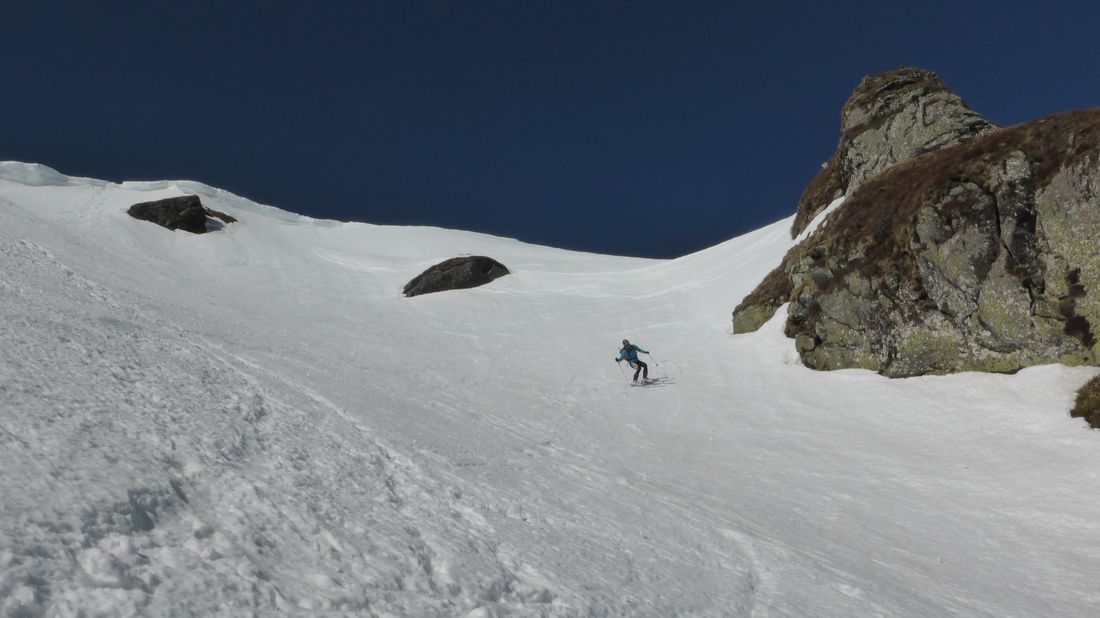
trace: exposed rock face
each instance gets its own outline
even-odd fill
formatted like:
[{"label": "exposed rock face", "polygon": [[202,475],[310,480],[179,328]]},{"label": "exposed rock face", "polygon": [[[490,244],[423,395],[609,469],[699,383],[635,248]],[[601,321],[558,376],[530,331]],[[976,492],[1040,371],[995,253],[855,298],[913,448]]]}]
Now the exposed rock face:
[{"label": "exposed rock face", "polygon": [[491,258],[480,256],[470,256],[452,258],[430,267],[407,284],[404,289],[404,296],[409,297],[424,294],[449,290],[470,288],[480,286],[502,276],[509,274],[509,270],[502,264]]},{"label": "exposed rock face", "polygon": [[[130,216],[155,223],[170,230],[180,229],[196,234],[202,234],[214,229],[220,228],[223,224],[236,222],[236,219],[224,213],[212,210],[203,206],[199,197],[194,195],[183,196],[135,204],[127,211]],[[210,220],[217,219],[222,223]]]},{"label": "exposed rock face", "polygon": [[900,163],[863,182],[822,229],[788,253],[781,268],[791,284],[785,298],[783,286],[765,282],[759,295],[746,299],[736,312],[752,315],[790,299],[786,328],[806,365],[820,370],[862,366],[893,377],[970,370],[1008,372],[1039,363],[1096,364],[1100,359],[1095,329],[1100,323],[1100,113],[1099,109],[1066,113],[1019,126],[1003,129]]},{"label": "exposed rock face", "polygon": [[842,136],[835,154],[808,186],[800,201],[791,236],[797,236],[814,217],[833,200],[845,194],[850,195],[870,178],[896,164],[921,154],[957,144],[995,129],[994,125],[974,112],[932,72],[913,68],[905,68],[864,78],[844,106],[842,114]]}]

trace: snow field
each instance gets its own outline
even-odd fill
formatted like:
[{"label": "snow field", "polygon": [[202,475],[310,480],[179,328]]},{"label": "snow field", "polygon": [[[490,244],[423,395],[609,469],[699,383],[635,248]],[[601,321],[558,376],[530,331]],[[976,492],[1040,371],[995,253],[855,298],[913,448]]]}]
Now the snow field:
[{"label": "snow field", "polygon": [[[1090,579],[1100,562],[1100,483],[1090,464],[1100,453],[1100,438],[1067,415],[1073,391],[1096,371],[1048,365],[1005,376],[968,374],[893,381],[862,371],[816,373],[801,367],[778,317],[755,334],[729,336],[729,312],[790,247],[787,220],[695,254],[666,261],[579,254],[466,232],[317,221],[259,205],[195,182],[110,183],[65,177],[44,167],[7,162],[0,167],[0,609],[12,615],[201,615],[264,612],[439,616],[850,616],[854,615],[1089,616],[1100,599]],[[403,299],[400,288],[426,266],[463,253],[494,256],[515,273],[482,288]],[[172,232],[125,216],[129,204],[189,192],[242,221],[205,237]],[[653,352],[650,374],[670,379],[667,385],[633,390],[612,361],[624,336]]]}]

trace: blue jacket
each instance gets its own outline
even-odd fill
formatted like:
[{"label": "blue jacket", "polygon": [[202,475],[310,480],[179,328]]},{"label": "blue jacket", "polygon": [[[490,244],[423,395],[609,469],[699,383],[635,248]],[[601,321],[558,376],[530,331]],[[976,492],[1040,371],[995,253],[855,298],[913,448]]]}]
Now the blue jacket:
[{"label": "blue jacket", "polygon": [[622,349],[619,356],[616,360],[616,363],[626,359],[628,362],[633,363],[638,360],[637,353],[641,352],[646,354],[650,354],[647,350],[643,349],[636,345],[630,344]]}]

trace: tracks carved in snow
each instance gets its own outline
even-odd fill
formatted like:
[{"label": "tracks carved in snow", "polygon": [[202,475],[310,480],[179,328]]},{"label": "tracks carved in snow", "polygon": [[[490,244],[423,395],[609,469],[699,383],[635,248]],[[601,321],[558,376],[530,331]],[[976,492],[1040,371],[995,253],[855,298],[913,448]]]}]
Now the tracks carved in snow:
[{"label": "tracks carved in snow", "polygon": [[776,587],[773,575],[762,559],[754,541],[746,534],[727,528],[723,528],[718,531],[726,538],[736,543],[743,553],[750,560],[750,587],[752,604],[749,611],[750,618],[765,618],[770,615],[770,606],[776,592]]}]

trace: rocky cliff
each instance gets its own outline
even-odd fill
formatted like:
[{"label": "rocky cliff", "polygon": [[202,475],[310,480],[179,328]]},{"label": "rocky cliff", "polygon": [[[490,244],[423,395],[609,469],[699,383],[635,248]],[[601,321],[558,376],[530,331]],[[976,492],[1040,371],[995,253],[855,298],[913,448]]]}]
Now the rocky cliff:
[{"label": "rocky cliff", "polygon": [[[755,329],[784,302],[789,302],[786,327],[805,365],[823,370],[862,366],[893,377],[968,370],[1009,372],[1039,363],[1096,364],[1100,357],[1093,328],[1100,323],[1100,109],[1061,114],[1010,128],[991,130],[972,124],[981,133],[948,146],[918,153],[869,175],[866,166],[848,176],[847,199],[819,231],[794,248],[775,272],[734,311],[735,333]],[[909,148],[882,145],[882,151],[866,150],[862,161],[884,161]],[[865,79],[852,98],[864,98],[867,85],[893,79],[881,76]],[[872,102],[860,105],[878,109],[888,104]],[[838,161],[856,160],[838,151]],[[893,116],[912,117],[911,109]],[[893,99],[893,90],[877,91]]]},{"label": "rocky cliff", "polygon": [[996,129],[995,125],[973,111],[932,72],[914,68],[903,68],[896,71],[865,77],[859,84],[843,108],[841,118],[841,139],[835,154],[809,184],[800,201],[791,236],[797,236],[813,218],[833,200],[843,195],[852,193],[867,180],[895,164],[921,154],[956,144]]}]

